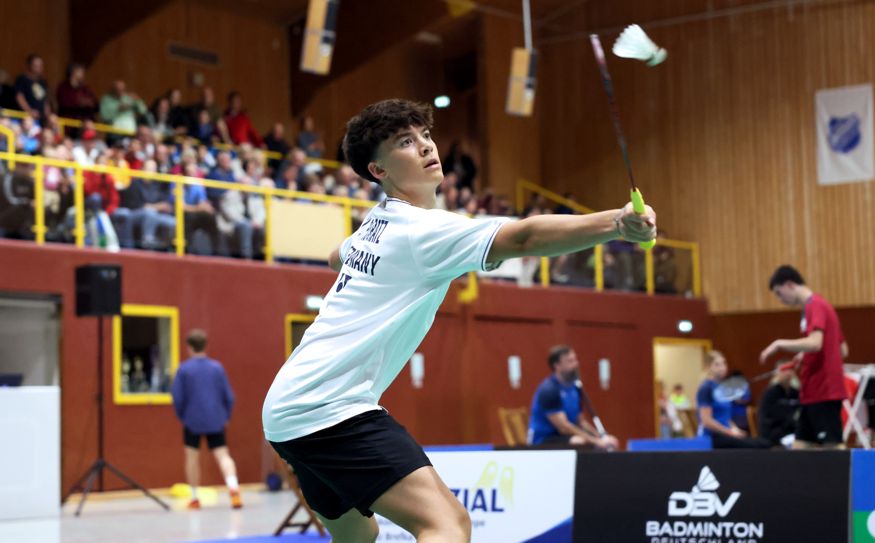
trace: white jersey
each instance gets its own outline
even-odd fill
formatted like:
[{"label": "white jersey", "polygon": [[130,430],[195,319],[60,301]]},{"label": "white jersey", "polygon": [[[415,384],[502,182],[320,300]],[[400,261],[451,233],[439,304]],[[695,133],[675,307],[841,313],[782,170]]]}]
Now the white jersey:
[{"label": "white jersey", "polygon": [[266,397],[262,413],[265,436],[270,441],[281,442],[304,436],[332,426],[364,412],[379,409],[379,398],[408,361],[430,328],[452,280],[466,272],[487,269],[486,258],[496,233],[507,218],[479,220],[436,209],[426,210],[394,198],[388,198],[370,212],[360,229],[343,242],[339,252],[343,265],[337,279],[325,298],[319,314],[276,377]]}]

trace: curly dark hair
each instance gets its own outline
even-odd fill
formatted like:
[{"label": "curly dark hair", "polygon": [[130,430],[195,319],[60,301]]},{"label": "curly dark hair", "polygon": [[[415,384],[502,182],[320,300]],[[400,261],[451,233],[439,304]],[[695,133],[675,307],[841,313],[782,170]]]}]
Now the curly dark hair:
[{"label": "curly dark hair", "polygon": [[375,183],[381,183],[368,171],[368,164],[374,160],[379,145],[399,131],[411,126],[421,126],[431,130],[433,123],[433,110],[429,104],[400,99],[388,99],[369,105],[347,123],[347,131],[343,141],[343,151],[348,163],[358,175]]}]

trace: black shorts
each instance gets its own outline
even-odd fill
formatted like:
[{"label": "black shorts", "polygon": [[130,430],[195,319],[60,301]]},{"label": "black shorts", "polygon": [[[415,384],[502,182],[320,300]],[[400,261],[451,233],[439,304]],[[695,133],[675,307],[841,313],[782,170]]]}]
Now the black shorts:
[{"label": "black shorts", "polygon": [[197,449],[199,448],[202,436],[205,436],[207,441],[208,446],[210,450],[227,445],[224,432],[205,434],[196,434],[184,427],[184,435],[183,437],[185,446]]},{"label": "black shorts", "polygon": [[819,444],[838,444],[843,443],[843,432],[841,414],[842,400],[835,400],[801,405],[795,437],[796,440]]},{"label": "black shorts", "polygon": [[278,454],[294,469],[304,495],[310,507],[326,519],[335,520],[354,507],[367,518],[373,515],[370,506],[393,485],[413,471],[432,464],[421,448],[404,428],[383,409],[363,413],[331,427],[303,437],[280,443],[270,442]]}]

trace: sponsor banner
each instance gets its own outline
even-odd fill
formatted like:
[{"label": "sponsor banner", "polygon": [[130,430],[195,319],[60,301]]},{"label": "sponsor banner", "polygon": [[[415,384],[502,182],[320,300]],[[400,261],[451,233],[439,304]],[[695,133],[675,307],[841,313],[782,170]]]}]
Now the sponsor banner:
[{"label": "sponsor banner", "polygon": [[677,453],[581,454],[578,463],[574,532],[574,542],[623,543],[840,543],[848,540],[848,526],[850,455],[843,451],[733,451]]},{"label": "sponsor banner", "polygon": [[848,87],[818,90],[816,94],[817,162],[818,170],[818,183],[823,185],[870,180],[875,176],[875,159],[873,155],[873,93],[872,86],[868,84]]},{"label": "sponsor banner", "polygon": [[[571,450],[554,451],[487,451],[465,452],[427,452],[439,475],[469,512],[472,522],[472,543],[570,543],[572,534],[571,520],[574,509],[574,483],[577,453]],[[377,516],[380,532],[377,541],[415,541],[410,534],[384,518]]]},{"label": "sponsor banner", "polygon": [[851,503],[853,543],[875,543],[875,451],[869,450],[854,450],[852,454],[852,505]]}]

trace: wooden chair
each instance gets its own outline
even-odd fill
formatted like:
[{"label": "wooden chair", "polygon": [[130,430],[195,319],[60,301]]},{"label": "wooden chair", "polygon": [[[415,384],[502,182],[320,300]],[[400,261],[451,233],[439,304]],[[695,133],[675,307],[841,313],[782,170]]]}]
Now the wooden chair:
[{"label": "wooden chair", "polygon": [[526,407],[519,408],[498,408],[498,413],[504,437],[508,445],[515,446],[526,445],[528,442],[527,436],[528,432],[528,412]]},{"label": "wooden chair", "polygon": [[755,406],[749,405],[746,409],[747,418],[749,429],[749,433],[750,437],[754,438],[758,437],[758,421],[757,410]]},{"label": "wooden chair", "polygon": [[[273,535],[278,536],[287,528],[299,528],[299,533],[303,534],[313,525],[323,538],[326,534],[326,530],[306,501],[301,490],[297,477],[293,470],[289,466],[289,486],[296,496],[297,500],[296,504],[275,531]],[[297,521],[293,521],[294,516],[303,508],[306,515],[305,520]]]}]

